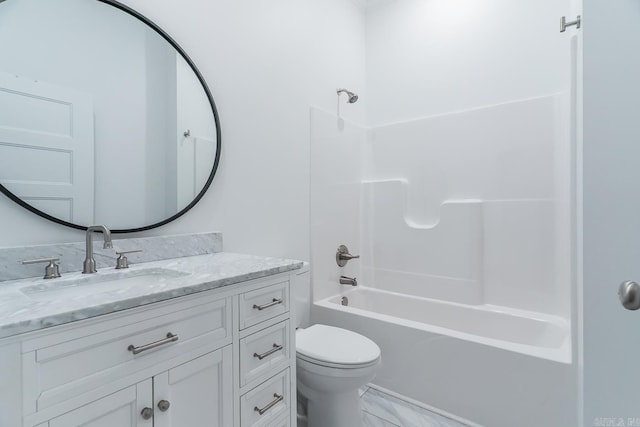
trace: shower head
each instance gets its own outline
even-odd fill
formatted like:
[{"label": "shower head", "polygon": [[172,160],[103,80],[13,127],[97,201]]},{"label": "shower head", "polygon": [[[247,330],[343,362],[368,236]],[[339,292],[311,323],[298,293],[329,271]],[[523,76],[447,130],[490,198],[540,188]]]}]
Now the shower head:
[{"label": "shower head", "polygon": [[344,89],[338,89],[337,91],[337,95],[340,96],[340,93],[344,92],[345,93],[346,93],[348,97],[347,102],[351,104],[356,102],[358,99],[358,95],[348,90]]}]

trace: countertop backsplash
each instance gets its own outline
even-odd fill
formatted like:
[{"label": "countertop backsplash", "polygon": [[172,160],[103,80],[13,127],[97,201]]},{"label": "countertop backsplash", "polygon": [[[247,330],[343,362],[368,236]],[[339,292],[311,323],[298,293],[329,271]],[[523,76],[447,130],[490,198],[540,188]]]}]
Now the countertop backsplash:
[{"label": "countertop backsplash", "polygon": [[[93,237],[94,256],[98,269],[115,266],[118,251],[142,250],[142,252],[128,254],[127,256],[131,264],[184,257],[217,253],[223,250],[222,233],[216,232],[136,238],[119,238],[119,235],[112,235],[113,243],[113,249],[103,249],[103,237],[97,232]],[[60,257],[59,266],[61,273],[81,271],[86,251],[85,242],[68,243],[8,248],[0,248],[0,282],[11,280],[43,276],[45,264],[22,265],[23,260]]]}]

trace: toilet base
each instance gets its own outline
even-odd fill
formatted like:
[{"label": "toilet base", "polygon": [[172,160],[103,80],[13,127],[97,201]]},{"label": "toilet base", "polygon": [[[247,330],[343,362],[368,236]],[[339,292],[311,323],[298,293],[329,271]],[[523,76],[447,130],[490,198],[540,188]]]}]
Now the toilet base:
[{"label": "toilet base", "polygon": [[311,398],[307,398],[307,421],[308,427],[357,427],[361,426],[361,408],[358,390],[336,394],[312,393],[315,395]]},{"label": "toilet base", "polygon": [[[301,397],[299,410],[306,406],[306,419],[308,427],[362,427],[362,419],[358,389],[373,379],[381,361],[379,347],[369,339],[353,332],[324,325],[315,325],[305,330],[296,332],[296,336],[303,339],[296,353],[297,388]],[[302,351],[305,347],[307,352]]]}]

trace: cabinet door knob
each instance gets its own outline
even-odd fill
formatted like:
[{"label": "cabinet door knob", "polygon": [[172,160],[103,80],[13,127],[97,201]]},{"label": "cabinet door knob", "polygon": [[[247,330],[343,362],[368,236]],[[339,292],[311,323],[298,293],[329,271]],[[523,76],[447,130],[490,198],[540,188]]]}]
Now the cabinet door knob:
[{"label": "cabinet door knob", "polygon": [[160,400],[157,405],[160,411],[164,412],[168,410],[170,406],[170,402],[166,400]]},{"label": "cabinet door knob", "polygon": [[141,415],[144,420],[148,420],[152,418],[153,416],[153,409],[148,407],[142,408]]}]

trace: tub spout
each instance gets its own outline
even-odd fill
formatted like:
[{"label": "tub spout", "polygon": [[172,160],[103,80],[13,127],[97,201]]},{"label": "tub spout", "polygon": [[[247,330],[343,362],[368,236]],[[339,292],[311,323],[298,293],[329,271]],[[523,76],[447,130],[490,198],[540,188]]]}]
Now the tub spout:
[{"label": "tub spout", "polygon": [[340,283],[341,284],[346,285],[357,286],[357,281],[355,277],[353,278],[352,278],[345,276],[341,276],[339,281]]}]

